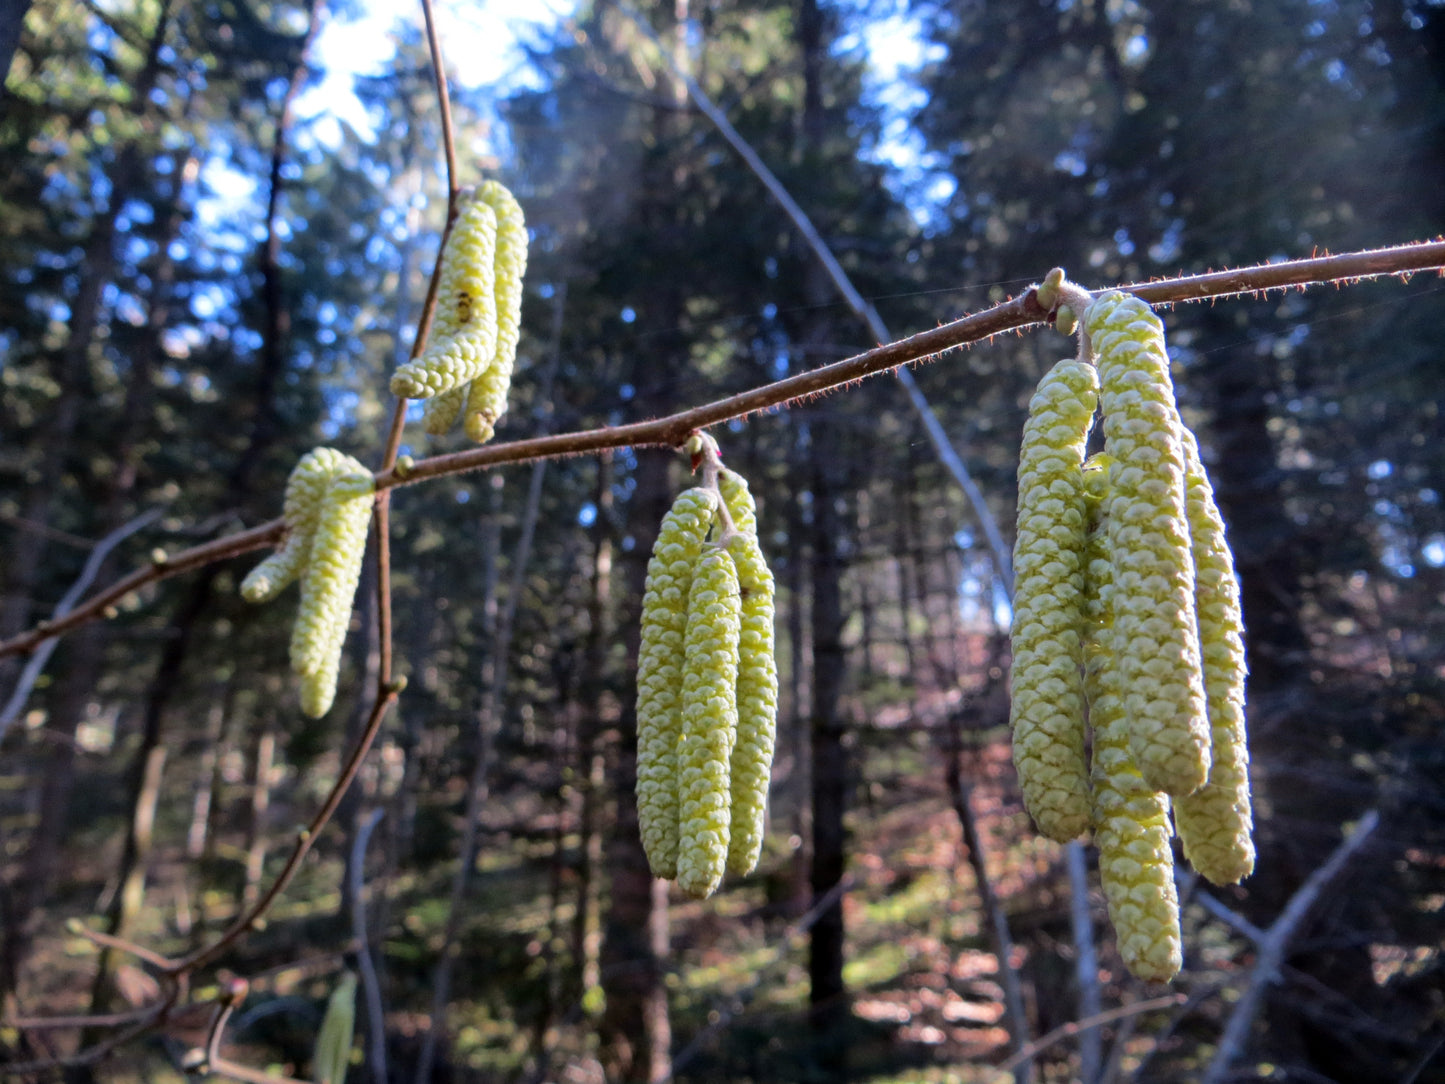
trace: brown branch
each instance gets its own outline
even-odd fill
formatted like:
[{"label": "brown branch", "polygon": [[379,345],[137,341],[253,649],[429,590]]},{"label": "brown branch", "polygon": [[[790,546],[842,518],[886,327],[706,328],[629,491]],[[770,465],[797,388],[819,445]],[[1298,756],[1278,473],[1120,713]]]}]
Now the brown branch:
[{"label": "brown branch", "polygon": [[[376,476],[377,491],[501,464],[584,454],[625,447],[680,446],[692,431],[771,409],[784,408],[903,365],[930,360],[947,351],[1047,320],[1031,289],[1019,296],[983,311],[844,360],[696,408],[651,421],[486,446],[422,460],[401,471],[394,467]],[[1118,287],[1153,304],[1169,304],[1279,289],[1445,270],[1445,239],[1127,285]],[[29,651],[44,640],[94,618],[105,608],[139,586],[258,548],[279,538],[283,525],[279,520],[174,556],[161,568],[152,567],[133,574],[58,622],[40,626],[0,644],[0,658]]]},{"label": "brown branch", "polygon": [[172,963],[165,973],[174,976],[183,976],[212,961],[245,934],[284,891],[299,869],[302,861],[309,852],[320,832],[329,821],[355,777],[380,728],[388,710],[397,697],[397,689],[390,688],[377,698],[362,734],[323,804],[306,828],[302,830],[280,874],[258,901],[211,944],[203,947]]},{"label": "brown branch", "polygon": [[42,642],[95,619],[127,596],[145,586],[219,561],[226,560],[279,541],[284,529],[284,522],[279,518],[264,524],[184,551],[161,562],[153,562],[131,573],[57,620],[41,622],[30,630],[0,644],[0,657],[27,653]]}]

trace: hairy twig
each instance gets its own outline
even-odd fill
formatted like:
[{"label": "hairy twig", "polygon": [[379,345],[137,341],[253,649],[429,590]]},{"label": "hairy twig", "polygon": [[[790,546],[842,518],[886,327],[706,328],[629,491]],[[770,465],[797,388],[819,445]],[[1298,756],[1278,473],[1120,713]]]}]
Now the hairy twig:
[{"label": "hairy twig", "polygon": [[[931,360],[950,350],[1046,321],[1048,315],[1030,289],[1017,297],[971,315],[840,361],[701,406],[651,421],[496,444],[421,460],[400,472],[394,467],[377,475],[377,491],[497,465],[595,453],[608,449],[651,446],[678,447],[692,431],[760,412],[788,407],[902,365]],[[1445,239],[1120,286],[1151,304],[1169,304],[1385,276],[1404,276],[1445,269]],[[0,644],[0,658],[28,652],[45,640],[89,621],[129,592],[160,579],[261,548],[279,539],[284,526],[280,519],[173,556],[163,566],[140,569],[57,622],[39,626]]]}]

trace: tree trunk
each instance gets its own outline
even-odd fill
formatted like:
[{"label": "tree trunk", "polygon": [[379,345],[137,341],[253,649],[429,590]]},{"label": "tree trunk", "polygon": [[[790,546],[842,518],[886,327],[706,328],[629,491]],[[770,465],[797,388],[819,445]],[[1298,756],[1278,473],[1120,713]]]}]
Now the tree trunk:
[{"label": "tree trunk", "polygon": [[[602,1061],[610,1081],[649,1082],[664,1079],[670,1070],[670,1028],[661,960],[668,949],[666,882],[654,882],[640,839],[636,807],[636,693],[627,697],[620,724],[617,762],[612,772],[617,818],[603,848],[610,886],[601,947],[600,972],[607,1005],[599,1025]],[[657,529],[672,500],[667,458],[662,454],[639,455],[632,505],[635,545],[625,558],[629,599],[641,599],[645,586],[646,568]],[[633,606],[624,627],[630,673],[635,675],[640,633]]]}]

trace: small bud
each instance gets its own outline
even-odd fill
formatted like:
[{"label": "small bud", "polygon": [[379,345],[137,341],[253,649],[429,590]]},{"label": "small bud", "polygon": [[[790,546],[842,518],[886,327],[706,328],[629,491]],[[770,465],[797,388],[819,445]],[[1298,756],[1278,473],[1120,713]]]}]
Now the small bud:
[{"label": "small bud", "polygon": [[1036,296],[1038,303],[1043,309],[1052,311],[1057,304],[1059,296],[1059,289],[1065,280],[1065,273],[1063,269],[1056,267],[1050,271],[1036,288]]},{"label": "small bud", "polygon": [[1055,320],[1055,326],[1057,331],[1066,336],[1072,335],[1077,329],[1077,316],[1071,307],[1067,305],[1060,305],[1056,311]]}]

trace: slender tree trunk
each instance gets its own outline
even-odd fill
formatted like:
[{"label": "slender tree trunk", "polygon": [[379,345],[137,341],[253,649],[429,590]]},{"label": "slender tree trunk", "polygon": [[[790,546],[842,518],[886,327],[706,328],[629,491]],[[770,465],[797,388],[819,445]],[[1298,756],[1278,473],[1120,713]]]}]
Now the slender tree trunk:
[{"label": "slender tree trunk", "polygon": [[[608,870],[610,888],[603,926],[600,972],[606,1007],[599,1025],[601,1057],[609,1082],[649,1082],[663,1079],[670,1070],[670,1031],[662,963],[668,946],[666,882],[654,882],[640,839],[636,809],[636,695],[628,695],[621,720],[617,762],[611,774],[617,818],[604,844],[604,861]],[[639,456],[632,506],[635,545],[625,558],[628,599],[641,599],[645,585],[646,567],[657,527],[671,502],[667,457],[655,453]],[[630,607],[624,630],[630,674],[635,674],[640,634],[634,608]]]},{"label": "slender tree trunk", "polygon": [[[237,504],[248,494],[267,448],[281,435],[274,400],[285,362],[290,317],[280,290],[280,247],[279,206],[282,172],[292,121],[294,99],[301,89],[307,70],[304,59],[320,27],[323,0],[315,0],[301,62],[295,66],[279,112],[272,154],[266,240],[261,261],[266,317],[250,437],[228,480],[228,491]],[[131,831],[122,854],[119,876],[122,885],[138,884],[136,892],[119,894],[107,922],[110,932],[123,937],[134,912],[127,909],[127,900],[134,898],[137,908],[143,898],[145,873],[152,846],[149,837],[141,838],[138,829],[154,821],[153,803],[159,799],[160,771],[164,764],[164,717],[171,697],[176,691],[188,652],[205,610],[219,566],[210,565],[200,571],[180,609],[147,696],[142,740],[133,774]],[[93,989],[92,1012],[105,1011],[113,953],[103,953]]]},{"label": "slender tree trunk", "polygon": [[[841,548],[847,483],[843,470],[844,446],[833,404],[826,402],[809,417],[812,503],[811,633],[812,637],[811,757],[812,848],[809,880],[815,905],[842,881],[846,864],[845,824],[848,766],[841,699],[848,665],[843,642],[842,582],[844,565]],[[831,1079],[847,1079],[850,1008],[843,979],[845,940],[843,908],[841,897],[824,910],[811,930],[809,943],[810,1015],[820,1069]],[[826,58],[824,14],[816,0],[800,0],[797,36],[804,72],[801,150],[805,160],[821,160],[825,127],[821,77]],[[821,310],[833,294],[825,268],[809,260],[803,289],[808,304]],[[831,341],[834,326],[826,315],[812,320],[801,339],[803,350]]]},{"label": "slender tree trunk", "polygon": [[[794,917],[803,915],[810,907],[810,867],[812,847],[810,692],[807,681],[809,656],[807,639],[805,570],[808,564],[807,537],[800,494],[794,492],[787,501],[788,560],[785,575],[787,594],[786,622],[789,644],[787,738],[786,747],[791,768],[787,783],[792,796],[793,834],[799,842],[792,852],[792,881],[788,913]],[[807,427],[794,424],[794,439],[789,451],[791,477],[808,477],[807,449],[803,440]]]},{"label": "slender tree trunk", "polygon": [[[843,620],[841,589],[843,562],[838,548],[843,520],[837,509],[844,489],[837,465],[842,452],[833,421],[824,415],[812,422],[814,463],[813,479],[812,650],[811,789],[813,826],[810,883],[815,902],[833,891],[842,879],[846,864],[846,837],[844,823],[849,765],[844,741],[845,723],[840,704],[848,664],[842,640]],[[810,1015],[817,1039],[820,1065],[834,1080],[847,1074],[847,1024],[850,1013],[843,978],[845,935],[841,898],[826,909],[811,929],[809,945]]]},{"label": "slender tree trunk", "polygon": [[254,905],[260,895],[268,846],[268,816],[270,805],[270,787],[276,751],[276,739],[268,718],[258,718],[255,741],[251,757],[252,772],[246,835],[244,875],[238,902],[242,910],[247,909]]},{"label": "slender tree trunk", "polygon": [[599,458],[594,503],[598,516],[593,529],[592,583],[588,609],[589,621],[582,685],[582,711],[578,733],[578,762],[581,768],[579,827],[580,844],[572,948],[578,979],[569,994],[586,1008],[600,991],[600,878],[603,854],[603,819],[606,751],[603,746],[604,726],[615,721],[615,706],[606,695],[606,662],[611,633],[613,539],[612,456],[605,454]]}]

